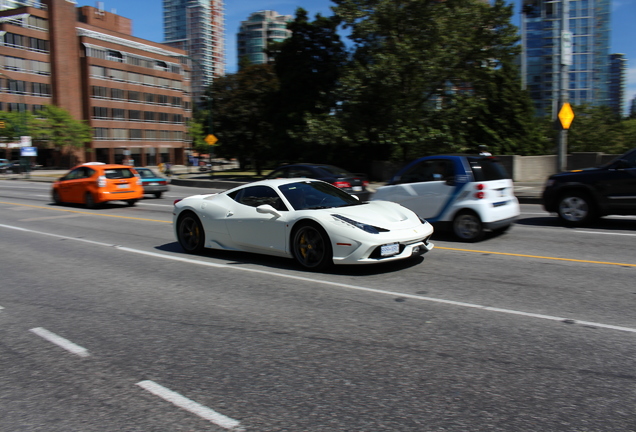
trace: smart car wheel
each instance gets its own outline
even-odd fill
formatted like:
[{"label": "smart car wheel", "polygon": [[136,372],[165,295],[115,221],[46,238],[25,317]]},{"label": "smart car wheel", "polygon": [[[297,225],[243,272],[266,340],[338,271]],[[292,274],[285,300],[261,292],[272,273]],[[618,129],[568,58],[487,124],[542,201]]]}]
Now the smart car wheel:
[{"label": "smart car wheel", "polygon": [[294,257],[298,263],[306,269],[313,270],[318,270],[323,269],[333,263],[332,249],[329,238],[325,231],[318,226],[311,223],[304,223],[295,230],[292,240],[292,248]]},{"label": "smart car wheel", "polygon": [[92,209],[96,207],[96,204],[93,197],[91,193],[90,192],[85,194],[85,204],[87,208]]},{"label": "smart car wheel", "polygon": [[578,192],[571,192],[563,195],[560,197],[558,205],[558,215],[562,222],[570,226],[582,225],[592,220],[595,216],[595,211],[591,199],[586,194]]},{"label": "smart car wheel", "polygon": [[463,211],[458,213],[453,222],[453,232],[458,239],[465,242],[475,242],[481,240],[484,235],[483,225],[478,215],[471,211]]},{"label": "smart car wheel", "polygon": [[177,228],[177,234],[178,240],[183,249],[188,253],[199,253],[203,251],[204,247],[205,236],[203,228],[197,216],[192,213],[188,213],[179,218]]},{"label": "smart car wheel", "polygon": [[62,202],[58,191],[56,190],[54,190],[52,194],[52,197],[55,204],[58,205],[62,204]]}]

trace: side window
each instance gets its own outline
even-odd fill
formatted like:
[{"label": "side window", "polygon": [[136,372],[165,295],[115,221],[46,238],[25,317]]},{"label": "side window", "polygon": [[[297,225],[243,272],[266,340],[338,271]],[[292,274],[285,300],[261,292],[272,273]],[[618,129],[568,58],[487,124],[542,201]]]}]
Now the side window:
[{"label": "side window", "polygon": [[80,167],[69,172],[64,178],[64,180],[73,180],[81,178],[84,176],[84,168]]},{"label": "side window", "polygon": [[435,160],[426,160],[419,163],[412,167],[402,175],[398,182],[402,184],[407,183],[414,183],[436,181],[446,181],[454,178],[455,172],[453,161],[441,159]]},{"label": "side window", "polygon": [[286,178],[288,177],[286,169],[280,169],[275,171],[274,171],[267,176],[270,178]]},{"label": "side window", "polygon": [[286,210],[279,196],[274,189],[267,186],[255,186],[244,188],[235,195],[231,197],[236,201],[242,204],[253,207],[257,207],[264,204],[268,204],[278,210]]},{"label": "side window", "polygon": [[292,178],[312,178],[314,177],[313,173],[309,170],[305,168],[297,167],[299,168],[290,168],[289,177]]}]

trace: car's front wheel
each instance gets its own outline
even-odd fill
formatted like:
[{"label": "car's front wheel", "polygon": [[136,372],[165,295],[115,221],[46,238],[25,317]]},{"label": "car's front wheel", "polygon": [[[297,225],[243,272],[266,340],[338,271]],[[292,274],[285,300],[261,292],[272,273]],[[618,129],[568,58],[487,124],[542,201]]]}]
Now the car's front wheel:
[{"label": "car's front wheel", "polygon": [[484,231],[482,222],[479,216],[474,212],[465,210],[458,213],[454,218],[452,226],[454,235],[460,240],[466,242],[476,242],[480,240],[484,237]]},{"label": "car's front wheel", "polygon": [[292,244],[293,256],[300,265],[306,269],[311,270],[321,270],[333,264],[333,258],[330,240],[326,232],[318,225],[311,223],[302,223],[294,232],[292,239]]},{"label": "car's front wheel", "polygon": [[62,204],[62,200],[61,199],[58,191],[56,190],[55,189],[52,193],[52,197],[55,204],[58,205]]},{"label": "car's front wheel", "polygon": [[198,217],[193,213],[188,212],[180,217],[178,220],[177,229],[177,234],[178,240],[183,249],[188,253],[201,253],[204,249],[205,234],[201,223]]},{"label": "car's front wheel", "polygon": [[559,217],[564,224],[572,226],[584,225],[594,219],[596,215],[593,203],[587,194],[580,192],[569,192],[562,195],[559,200],[557,212]]}]

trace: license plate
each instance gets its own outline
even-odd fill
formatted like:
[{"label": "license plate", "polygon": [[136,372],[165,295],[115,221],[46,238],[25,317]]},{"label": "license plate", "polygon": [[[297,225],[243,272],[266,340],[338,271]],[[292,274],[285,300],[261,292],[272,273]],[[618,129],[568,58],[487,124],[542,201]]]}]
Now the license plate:
[{"label": "license plate", "polygon": [[125,189],[129,187],[129,185],[127,184],[118,184],[117,187],[121,189]]},{"label": "license plate", "polygon": [[360,186],[353,186],[353,191],[358,192],[362,191],[362,187]]},{"label": "license plate", "polygon": [[382,245],[381,248],[381,256],[386,257],[384,256],[389,256],[398,254],[399,252],[399,244],[397,243],[393,244]]}]

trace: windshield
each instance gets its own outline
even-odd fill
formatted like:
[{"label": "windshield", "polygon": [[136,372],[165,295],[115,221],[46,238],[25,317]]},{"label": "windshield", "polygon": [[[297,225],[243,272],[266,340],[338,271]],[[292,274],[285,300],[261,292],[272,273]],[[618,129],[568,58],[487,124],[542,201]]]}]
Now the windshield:
[{"label": "windshield", "polygon": [[351,195],[327,183],[316,181],[306,181],[281,185],[279,189],[295,210],[328,208],[358,205],[362,203],[359,200]]},{"label": "windshield", "polygon": [[138,174],[143,178],[156,178],[157,176],[149,169],[137,169]]}]

